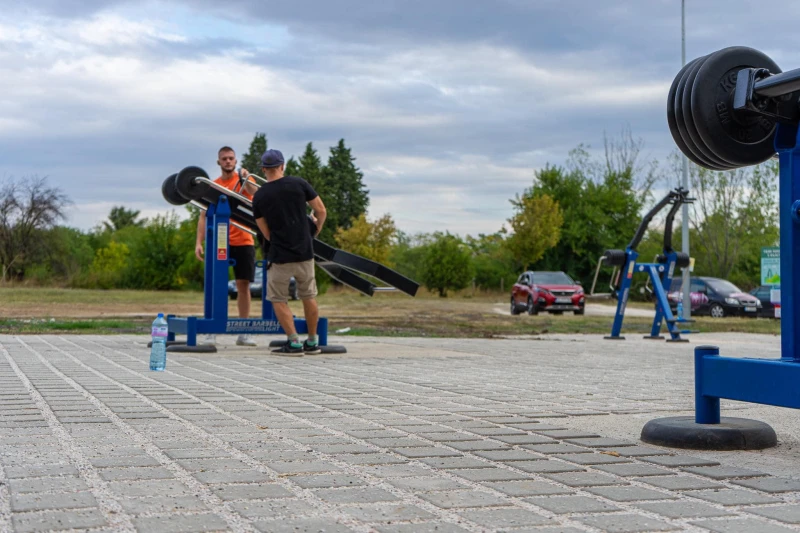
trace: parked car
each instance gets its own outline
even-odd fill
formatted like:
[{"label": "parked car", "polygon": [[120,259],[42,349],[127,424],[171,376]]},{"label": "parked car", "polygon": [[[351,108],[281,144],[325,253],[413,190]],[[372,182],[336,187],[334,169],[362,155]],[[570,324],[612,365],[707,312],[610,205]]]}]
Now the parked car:
[{"label": "parked car", "polygon": [[[254,282],[250,284],[250,289],[251,297],[260,299],[262,296],[263,267],[257,266],[255,271]],[[238,291],[235,280],[230,280],[228,284],[228,295],[231,300],[236,300],[238,296]],[[295,278],[293,276],[290,280],[289,289],[290,298],[294,301],[298,299],[297,287]]]},{"label": "parked car", "polygon": [[762,285],[750,291],[750,294],[756,297],[761,303],[761,307],[759,310],[759,316],[771,318],[776,318],[775,313],[775,307],[771,300],[771,291],[774,287],[767,285]]},{"label": "parked car", "polygon": [[[692,277],[690,281],[691,311],[692,315],[706,315],[716,318],[721,318],[727,316],[742,316],[757,317],[761,311],[762,304],[755,296],[745,293],[735,285],[727,280],[709,277]],[[678,302],[682,300],[682,282],[681,278],[674,278],[668,296],[672,310],[676,312]]]},{"label": "parked car", "polygon": [[524,311],[531,315],[537,315],[541,310],[554,314],[561,314],[565,311],[571,311],[578,315],[584,314],[585,297],[582,285],[563,272],[529,271],[521,275],[512,289],[510,309],[512,315],[516,315]]}]

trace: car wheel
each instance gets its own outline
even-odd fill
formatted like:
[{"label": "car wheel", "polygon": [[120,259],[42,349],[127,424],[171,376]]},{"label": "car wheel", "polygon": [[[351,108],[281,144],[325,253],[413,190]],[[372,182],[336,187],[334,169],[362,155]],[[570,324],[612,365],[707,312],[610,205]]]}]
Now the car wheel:
[{"label": "car wheel", "polygon": [[513,297],[511,298],[510,307],[510,311],[511,315],[518,315],[519,311]]},{"label": "car wheel", "polygon": [[724,318],[725,314],[724,308],[719,304],[711,304],[709,311],[710,316],[714,318]]},{"label": "car wheel", "polygon": [[235,293],[231,293],[233,294],[229,294],[229,297],[231,301],[233,301],[237,300],[237,294]]},{"label": "car wheel", "polygon": [[527,302],[526,310],[528,315],[538,315],[538,309],[533,300],[529,295]]},{"label": "car wheel", "polygon": [[585,309],[582,309],[574,311],[574,315],[584,315],[585,313]]}]

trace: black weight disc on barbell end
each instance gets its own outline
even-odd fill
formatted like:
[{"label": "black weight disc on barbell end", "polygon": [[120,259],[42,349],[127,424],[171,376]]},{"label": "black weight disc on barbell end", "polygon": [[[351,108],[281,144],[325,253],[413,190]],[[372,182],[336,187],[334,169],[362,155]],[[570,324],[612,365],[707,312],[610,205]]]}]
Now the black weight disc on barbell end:
[{"label": "black weight disc on barbell end", "polygon": [[687,71],[685,82],[683,89],[681,102],[676,102],[676,105],[681,105],[682,115],[687,133],[693,142],[693,146],[697,148],[703,156],[703,159],[708,161],[720,169],[730,170],[736,168],[736,166],[716,156],[712,150],[707,146],[699,134],[695,125],[691,105],[692,88],[698,72],[705,61],[696,63],[692,68]]},{"label": "black weight disc on barbell end", "polygon": [[733,112],[732,101],[738,71],[745,68],[763,68],[774,74],[782,72],[777,64],[763,53],[748,47],[730,47],[718,51],[708,57],[698,72],[691,90],[691,109],[694,123],[700,136],[708,147],[718,157],[737,167],[759,164],[775,154],[774,141],[776,130],[776,121],[768,117],[743,111]]},{"label": "black weight disc on barbell end", "polygon": [[673,105],[674,107],[677,127],[679,131],[680,136],[692,155],[687,157],[700,166],[714,170],[725,170],[706,158],[695,144],[688,132],[683,114],[683,94],[686,89],[686,83],[689,74],[694,67],[706,60],[708,56],[705,56],[698,59],[696,63],[684,72],[679,81],[676,91]]},{"label": "black weight disc on barbell end", "polygon": [[190,166],[183,169],[177,174],[176,181],[176,188],[179,194],[188,200],[200,200],[211,187],[206,183],[196,182],[194,178],[199,177],[208,179],[208,174],[202,168],[194,166]]},{"label": "black weight disc on barbell end", "polygon": [[163,181],[162,186],[162,195],[167,202],[176,206],[188,204],[190,202],[184,198],[177,192],[175,180],[178,174],[172,174]]},{"label": "black weight disc on barbell end", "polygon": [[670,87],[667,98],[667,117],[669,129],[675,143],[681,151],[690,159],[696,162],[692,153],[681,136],[678,128],[675,107],[675,97],[680,80],[684,73],[701,58],[697,58],[683,66],[674,79]]}]

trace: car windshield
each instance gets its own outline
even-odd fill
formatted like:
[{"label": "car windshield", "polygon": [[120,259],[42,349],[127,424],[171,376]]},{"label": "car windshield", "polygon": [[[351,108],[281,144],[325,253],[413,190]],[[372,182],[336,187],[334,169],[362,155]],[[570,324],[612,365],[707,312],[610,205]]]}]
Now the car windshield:
[{"label": "car windshield", "polygon": [[535,284],[552,285],[574,285],[575,283],[569,276],[562,272],[534,272],[533,279]]},{"label": "car windshield", "polygon": [[707,283],[711,288],[720,293],[741,293],[742,291],[736,286],[730,282],[725,280],[708,280]]}]

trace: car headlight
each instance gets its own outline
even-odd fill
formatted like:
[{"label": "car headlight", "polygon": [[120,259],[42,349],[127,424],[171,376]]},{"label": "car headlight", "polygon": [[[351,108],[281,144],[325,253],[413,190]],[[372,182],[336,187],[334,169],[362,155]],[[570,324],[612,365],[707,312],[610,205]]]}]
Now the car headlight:
[{"label": "car headlight", "polygon": [[738,299],[734,298],[725,298],[725,302],[728,304],[733,305],[740,305],[740,303]]},{"label": "car headlight", "polygon": [[756,302],[756,307],[762,307],[762,304],[760,300]]},{"label": "car headlight", "polygon": [[552,297],[552,293],[549,290],[545,289],[538,289],[539,291],[540,292],[544,294],[551,295]]}]

